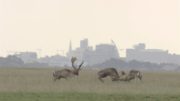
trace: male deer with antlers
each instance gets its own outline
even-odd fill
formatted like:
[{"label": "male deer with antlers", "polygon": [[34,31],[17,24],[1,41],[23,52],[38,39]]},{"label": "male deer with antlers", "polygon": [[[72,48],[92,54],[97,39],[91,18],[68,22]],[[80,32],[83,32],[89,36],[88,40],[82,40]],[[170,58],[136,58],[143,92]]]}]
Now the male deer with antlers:
[{"label": "male deer with antlers", "polygon": [[74,64],[77,59],[76,57],[72,57],[71,60],[72,65],[73,69],[74,70],[68,69],[57,70],[53,72],[54,81],[58,80],[56,79],[61,79],[62,78],[66,79],[73,76],[78,76],[79,75],[79,71],[80,71],[82,66],[84,62],[83,60],[80,65],[79,65],[77,69],[76,66]]}]

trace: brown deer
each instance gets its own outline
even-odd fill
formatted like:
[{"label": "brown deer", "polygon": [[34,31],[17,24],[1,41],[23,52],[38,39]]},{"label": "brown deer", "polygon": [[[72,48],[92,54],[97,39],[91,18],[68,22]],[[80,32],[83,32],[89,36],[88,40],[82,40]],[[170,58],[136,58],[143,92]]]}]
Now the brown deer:
[{"label": "brown deer", "polygon": [[139,78],[137,79],[142,80],[142,73],[140,71],[136,70],[130,70],[129,74],[127,76],[126,74],[122,75],[120,79],[118,80],[123,81],[128,81],[128,82],[136,78]]},{"label": "brown deer", "polygon": [[119,75],[116,69],[114,68],[106,68],[102,70],[101,70],[97,73],[98,75],[98,79],[102,82],[104,82],[102,78],[110,77],[112,81],[118,81],[119,79]]},{"label": "brown deer", "polygon": [[131,76],[135,76],[133,77],[140,79],[138,80],[142,80],[142,73],[140,71],[136,70],[130,70],[129,75]]},{"label": "brown deer", "polygon": [[54,81],[58,80],[56,79],[61,79],[62,78],[66,79],[73,76],[78,76],[79,75],[79,71],[80,71],[82,66],[84,62],[83,60],[80,65],[79,65],[77,69],[76,66],[74,64],[77,59],[76,57],[72,57],[71,60],[72,65],[73,69],[74,70],[68,69],[57,70],[53,72]]}]

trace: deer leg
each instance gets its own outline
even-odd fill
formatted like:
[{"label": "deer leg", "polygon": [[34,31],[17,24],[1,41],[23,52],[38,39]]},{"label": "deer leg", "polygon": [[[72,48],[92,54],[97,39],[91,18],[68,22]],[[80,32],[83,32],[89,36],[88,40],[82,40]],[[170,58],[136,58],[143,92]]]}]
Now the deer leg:
[{"label": "deer leg", "polygon": [[119,76],[111,76],[111,80],[114,81],[119,81]]},{"label": "deer leg", "polygon": [[64,78],[63,79],[67,80],[67,77],[63,76],[60,78]]},{"label": "deer leg", "polygon": [[53,78],[54,83],[56,80],[56,78]]},{"label": "deer leg", "polygon": [[69,80],[65,77],[64,78],[65,80]]},{"label": "deer leg", "polygon": [[55,82],[58,78],[59,81],[62,77],[55,77],[54,80]]},{"label": "deer leg", "polygon": [[57,81],[56,80],[61,78],[59,77],[60,78],[54,77],[53,81]]},{"label": "deer leg", "polygon": [[139,80],[143,81],[142,80],[142,76],[138,76]]},{"label": "deer leg", "polygon": [[104,83],[103,79],[100,77],[98,77],[99,80]]}]

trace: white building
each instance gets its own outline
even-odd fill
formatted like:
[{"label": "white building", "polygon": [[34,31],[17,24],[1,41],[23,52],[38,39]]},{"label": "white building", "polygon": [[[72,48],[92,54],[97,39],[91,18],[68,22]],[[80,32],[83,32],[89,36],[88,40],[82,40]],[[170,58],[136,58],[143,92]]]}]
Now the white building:
[{"label": "white building", "polygon": [[135,45],[133,49],[127,49],[126,52],[126,59],[127,61],[134,60],[147,62],[158,63],[174,63],[178,64],[180,61],[180,56],[176,55],[169,54],[169,52],[167,51],[162,50],[158,49],[146,49],[146,48],[145,44],[139,43],[141,44]]}]

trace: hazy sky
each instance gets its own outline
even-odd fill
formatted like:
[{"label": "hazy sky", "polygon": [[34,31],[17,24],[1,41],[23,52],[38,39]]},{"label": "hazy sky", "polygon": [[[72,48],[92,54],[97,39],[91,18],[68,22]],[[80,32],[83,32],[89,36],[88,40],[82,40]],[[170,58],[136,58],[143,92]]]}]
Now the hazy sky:
[{"label": "hazy sky", "polygon": [[156,48],[170,51],[170,53],[175,53],[180,54],[180,0],[0,0],[0,55],[5,55],[12,52],[17,51],[36,51],[41,50],[41,56],[48,55],[52,55],[58,53],[62,54],[68,50],[69,44],[69,40],[72,40],[73,48],[79,47],[79,40],[85,38],[89,38],[89,44],[93,46],[100,43],[110,43],[110,40],[113,39],[117,45],[119,49],[123,49],[130,48],[135,44],[139,43],[146,43],[147,48]]}]

